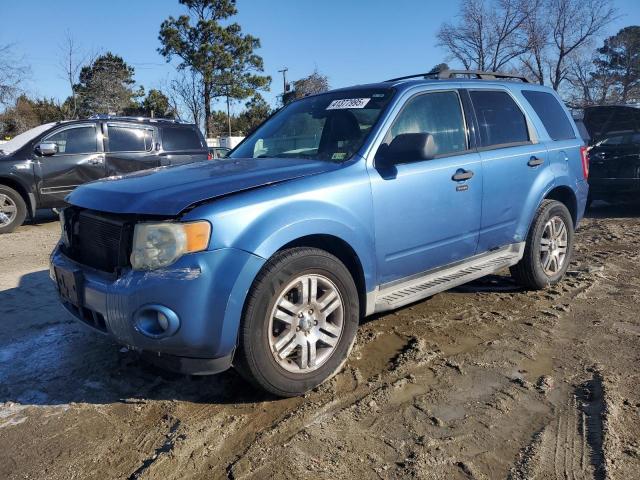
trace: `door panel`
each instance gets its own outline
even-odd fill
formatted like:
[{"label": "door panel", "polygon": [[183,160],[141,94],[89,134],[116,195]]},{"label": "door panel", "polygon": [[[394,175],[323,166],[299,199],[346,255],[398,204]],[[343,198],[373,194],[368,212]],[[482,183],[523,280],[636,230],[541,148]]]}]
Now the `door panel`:
[{"label": "door panel", "polygon": [[506,90],[491,88],[470,90],[469,95],[477,124],[479,146],[483,169],[483,198],[481,222],[477,253],[481,253],[524,240],[519,232],[519,227],[530,213],[531,206],[529,201],[533,187],[537,179],[550,165],[546,145],[532,143],[536,134],[519,105]]},{"label": "door panel", "polygon": [[[480,225],[482,194],[482,166],[477,152],[462,155],[395,166],[395,175],[391,177],[374,169],[370,172],[375,216],[376,247],[378,260],[379,283],[383,284],[473,256],[476,250]],[[460,168],[473,171],[474,175],[470,180],[458,182],[451,179]]]},{"label": "door panel", "polygon": [[[476,250],[481,213],[483,173],[479,153],[469,151],[469,139],[458,92],[449,90],[421,93],[407,100],[386,135],[376,155],[384,155],[384,166],[370,170],[374,211],[379,284],[384,284],[473,256]],[[430,133],[436,149],[435,158],[425,160],[418,158],[404,158],[399,165],[388,147],[399,134]],[[466,171],[467,179],[454,180],[453,175]]]},{"label": "door panel", "polygon": [[[478,254],[498,247],[525,240],[516,236],[517,227],[524,215],[529,214],[529,207],[527,201],[537,178],[549,164],[547,150],[544,145],[538,144],[484,151],[480,153],[483,165],[483,181],[485,194],[483,201],[481,229],[479,237]],[[529,166],[532,158],[542,160],[542,164],[535,166]]]},{"label": "door panel", "polygon": [[41,180],[38,186],[38,191],[41,199],[40,206],[44,208],[50,208],[63,205],[66,195],[81,184],[105,177],[104,155],[101,142],[97,134],[97,125],[93,124],[77,125],[62,128],[45,137],[41,142],[55,142],[58,146],[59,152],[52,156],[43,156],[35,157],[35,165]]}]

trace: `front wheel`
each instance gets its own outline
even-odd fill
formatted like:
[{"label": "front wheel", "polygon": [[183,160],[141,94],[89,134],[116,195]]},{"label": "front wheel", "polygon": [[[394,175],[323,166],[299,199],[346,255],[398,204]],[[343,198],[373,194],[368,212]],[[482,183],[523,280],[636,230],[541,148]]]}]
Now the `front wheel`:
[{"label": "front wheel", "polygon": [[284,397],[300,395],[319,385],[336,374],[345,362],[354,342],[359,320],[359,306],[358,293],[353,278],[343,263],[327,252],[314,248],[300,247],[278,252],[262,269],[250,290],[245,307],[239,337],[239,348],[234,359],[234,366],[243,376],[270,393]]},{"label": "front wheel", "polygon": [[511,268],[511,273],[517,282],[526,287],[533,289],[541,289],[559,282],[564,275],[570,262],[573,249],[574,229],[572,217],[566,206],[560,202],[553,200],[544,200],[536,213],[527,237],[524,255],[520,262]]}]

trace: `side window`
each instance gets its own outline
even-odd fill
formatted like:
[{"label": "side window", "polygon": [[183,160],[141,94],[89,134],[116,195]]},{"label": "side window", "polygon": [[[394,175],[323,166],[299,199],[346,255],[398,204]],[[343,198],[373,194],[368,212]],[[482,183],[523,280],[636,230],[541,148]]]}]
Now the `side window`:
[{"label": "side window", "polygon": [[444,92],[425,93],[410,99],[398,116],[385,139],[385,143],[390,144],[397,135],[408,133],[428,133],[432,135],[436,146],[438,155],[452,154],[465,151],[467,147],[465,126],[460,101],[457,93],[452,91]]},{"label": "side window", "polygon": [[68,128],[57,132],[43,140],[44,141],[56,143],[58,146],[58,154],[70,154],[93,153],[98,151],[96,129],[95,125],[83,125],[76,127]]},{"label": "side window", "polygon": [[109,152],[138,152],[151,151],[153,143],[153,130],[148,128],[143,128],[108,124]]},{"label": "side window", "polygon": [[193,128],[186,128],[166,127],[162,129],[162,137],[163,149],[167,151],[194,150],[204,149],[203,145],[199,135]]},{"label": "side window", "polygon": [[557,100],[552,94],[544,92],[527,90],[523,90],[522,94],[533,108],[540,119],[552,140],[563,140],[576,138],[574,131],[565,112]]},{"label": "side window", "polygon": [[486,147],[513,144],[524,143],[530,140],[525,116],[510,95],[503,91],[478,90],[469,91],[479,125],[481,141],[481,146]]}]

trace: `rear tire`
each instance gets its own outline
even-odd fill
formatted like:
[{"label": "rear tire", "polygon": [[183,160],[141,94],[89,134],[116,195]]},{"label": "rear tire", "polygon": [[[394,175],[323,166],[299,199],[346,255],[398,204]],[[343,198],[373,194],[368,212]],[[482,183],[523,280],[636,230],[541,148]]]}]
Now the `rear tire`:
[{"label": "rear tire", "polygon": [[25,201],[19,193],[13,189],[4,185],[0,185],[0,234],[9,233],[13,232],[18,227],[22,225],[27,215],[27,207]]},{"label": "rear tire", "polygon": [[298,247],[279,252],[265,264],[253,284],[246,301],[239,335],[239,346],[234,359],[234,366],[242,376],[261,388],[277,396],[286,397],[301,395],[326,381],[339,371],[344,364],[353,345],[359,322],[359,297],[353,278],[343,263],[327,252],[316,248]]},{"label": "rear tire", "polygon": [[512,275],[517,282],[526,288],[538,290],[557,283],[562,279],[570,263],[573,250],[574,232],[573,220],[569,211],[565,205],[555,200],[544,200],[536,213],[527,237],[524,255],[520,262],[510,269]]}]

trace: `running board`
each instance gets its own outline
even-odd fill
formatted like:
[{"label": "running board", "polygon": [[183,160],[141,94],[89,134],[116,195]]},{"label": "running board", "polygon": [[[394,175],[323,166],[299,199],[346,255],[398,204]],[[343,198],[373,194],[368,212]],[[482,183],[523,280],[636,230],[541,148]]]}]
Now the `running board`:
[{"label": "running board", "polygon": [[518,263],[523,256],[525,246],[525,242],[520,242],[475,256],[461,262],[419,274],[410,278],[383,285],[370,294],[374,298],[369,297],[369,305],[373,305],[372,311],[367,313],[375,313],[394,309],[425,298],[460,285],[493,273]]}]

